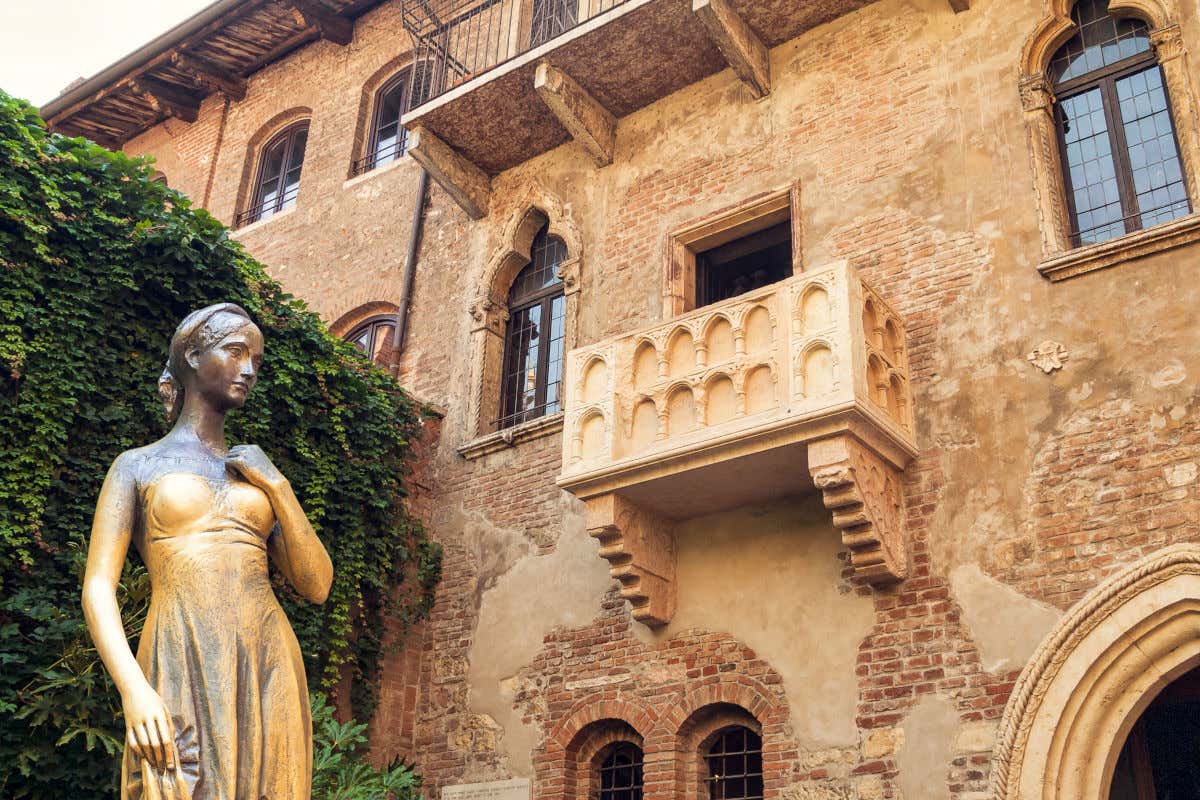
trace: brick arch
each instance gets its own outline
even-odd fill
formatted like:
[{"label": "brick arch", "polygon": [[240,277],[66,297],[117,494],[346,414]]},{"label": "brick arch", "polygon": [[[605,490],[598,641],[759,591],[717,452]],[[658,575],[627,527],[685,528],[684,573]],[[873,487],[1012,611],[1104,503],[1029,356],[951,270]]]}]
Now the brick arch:
[{"label": "brick arch", "polygon": [[[312,108],[305,106],[297,106],[281,112],[275,115],[257,129],[247,142],[242,174],[239,184],[235,209],[235,218],[250,202],[261,149],[274,135],[290,125],[306,119],[312,120]],[[310,139],[312,133],[310,126]]]},{"label": "brick arch", "polygon": [[645,779],[648,787],[670,787],[660,795],[648,790],[646,800],[698,800],[700,796],[701,747],[716,731],[733,724],[746,725],[761,735],[763,744],[764,786],[767,797],[776,797],[786,783],[785,754],[791,746],[786,739],[789,710],[786,699],[772,692],[759,682],[743,675],[691,688],[660,719],[645,747],[646,755]]},{"label": "brick arch", "polygon": [[645,756],[649,758],[646,741],[658,720],[654,710],[636,697],[617,697],[605,699],[589,698],[579,701],[554,728],[534,754],[534,768],[537,779],[539,800],[566,800],[587,795],[591,762],[606,745],[619,741],[633,741],[644,749]]},{"label": "brick arch", "polygon": [[359,305],[340,315],[329,327],[331,333],[339,338],[343,338],[359,325],[374,317],[398,313],[398,306],[394,303],[387,301],[370,301]]}]

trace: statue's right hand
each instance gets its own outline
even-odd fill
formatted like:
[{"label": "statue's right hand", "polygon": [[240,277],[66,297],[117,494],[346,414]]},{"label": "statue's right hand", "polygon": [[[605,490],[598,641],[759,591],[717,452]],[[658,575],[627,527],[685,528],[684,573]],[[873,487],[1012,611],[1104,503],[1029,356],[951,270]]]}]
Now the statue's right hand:
[{"label": "statue's right hand", "polygon": [[147,760],[157,772],[173,771],[178,761],[175,745],[173,726],[170,715],[160,696],[149,686],[139,688],[123,699],[123,705],[127,736],[127,745],[139,758]]}]

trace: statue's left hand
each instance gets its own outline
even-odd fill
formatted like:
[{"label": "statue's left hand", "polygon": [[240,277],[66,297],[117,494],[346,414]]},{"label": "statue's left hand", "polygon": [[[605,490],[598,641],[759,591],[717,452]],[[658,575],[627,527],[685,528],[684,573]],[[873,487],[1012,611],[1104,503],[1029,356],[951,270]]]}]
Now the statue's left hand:
[{"label": "statue's left hand", "polygon": [[226,468],[239,474],[248,482],[268,492],[275,490],[287,481],[261,448],[256,445],[237,445],[229,449],[226,459]]}]

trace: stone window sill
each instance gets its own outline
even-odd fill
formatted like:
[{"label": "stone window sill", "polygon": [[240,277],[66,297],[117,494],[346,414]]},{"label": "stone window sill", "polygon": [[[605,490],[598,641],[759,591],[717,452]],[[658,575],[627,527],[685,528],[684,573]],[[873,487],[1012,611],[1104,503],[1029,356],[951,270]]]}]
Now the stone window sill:
[{"label": "stone window sill", "polygon": [[343,182],[342,189],[344,190],[378,177],[382,175],[412,163],[411,157],[406,153],[388,163],[381,166],[375,167],[359,175],[349,178]]},{"label": "stone window sill", "polygon": [[1038,267],[1040,273],[1050,280],[1056,282],[1187,244],[1200,240],[1200,213],[1194,213],[1179,219],[1125,235],[1109,241],[1068,251],[1044,260]]},{"label": "stone window sill", "polygon": [[512,447],[519,443],[557,434],[563,429],[563,412],[553,414],[538,418],[525,423],[479,437],[458,448],[457,451],[464,459],[471,460]]},{"label": "stone window sill", "polygon": [[294,205],[281,211],[272,214],[240,228],[231,230],[230,234],[231,238],[237,239],[241,237],[268,225],[275,221],[295,213],[297,206]]}]

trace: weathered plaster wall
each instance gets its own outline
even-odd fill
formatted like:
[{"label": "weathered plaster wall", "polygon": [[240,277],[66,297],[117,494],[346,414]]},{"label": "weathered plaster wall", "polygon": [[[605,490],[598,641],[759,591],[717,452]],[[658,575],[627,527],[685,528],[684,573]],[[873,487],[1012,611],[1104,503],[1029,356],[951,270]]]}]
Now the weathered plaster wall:
[{"label": "weathered plaster wall", "polygon": [[[986,787],[992,733],[1018,670],[1062,610],[1121,565],[1172,542],[1200,540],[1200,424],[1197,413],[1200,352],[1196,247],[1182,248],[1053,285],[1036,273],[1040,243],[1030,162],[1016,83],[1021,46],[1043,13],[1042,0],[974,0],[969,12],[953,15],[946,0],[881,0],[772,50],[773,93],[756,102],[728,69],[619,121],[615,162],[599,170],[570,143],[496,177],[489,218],[471,223],[438,187],[430,192],[401,379],[421,397],[447,409],[442,437],[430,460],[429,527],[446,545],[446,572],[424,644],[414,752],[431,785],[550,773],[546,743],[599,702],[608,714],[633,708],[666,731],[671,712],[714,690],[761,698],[772,717],[764,736],[779,747],[773,796],[792,798],[977,797]],[[583,243],[577,338],[585,343],[661,319],[665,233],[684,223],[798,181],[801,189],[803,266],[847,257],[906,319],[920,456],[905,473],[913,575],[899,586],[869,591],[844,583],[836,533],[815,498],[692,521],[679,534],[679,616],[663,632],[632,623],[572,505],[554,485],[562,450],[553,434],[468,462],[454,450],[468,438],[470,303],[481,291],[484,271],[505,224],[531,190],[556,196],[578,224]],[[346,183],[364,82],[407,48],[394,3],[363,17],[349,48],[320,42],[255,75],[244,103],[206,102],[197,124],[165,123],[130,144],[130,151],[155,153],[170,180],[228,222],[233,217],[251,143],[288,109],[311,108],[313,124],[298,208],[238,236],[287,285],[332,321],[366,302],[395,301],[418,175],[410,160]],[[1045,339],[1062,343],[1070,353],[1064,368],[1047,376],[1025,358]],[[1200,53],[1200,11],[1179,3],[1186,46]],[[386,753],[390,731],[376,729],[376,744]]]}]

